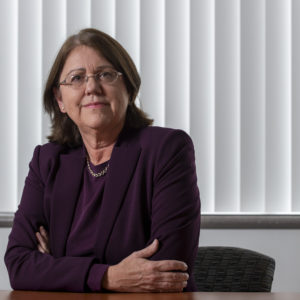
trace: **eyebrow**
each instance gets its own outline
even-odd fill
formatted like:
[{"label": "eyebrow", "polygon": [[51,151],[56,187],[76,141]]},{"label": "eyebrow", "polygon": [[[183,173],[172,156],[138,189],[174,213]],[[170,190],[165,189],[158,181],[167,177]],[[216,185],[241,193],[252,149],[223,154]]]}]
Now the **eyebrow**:
[{"label": "eyebrow", "polygon": [[[99,66],[95,68],[95,71],[99,71],[106,68],[115,68],[111,65],[101,65],[103,66]],[[86,69],[84,68],[75,68],[77,69],[73,69],[69,71],[66,75],[67,76],[73,72],[76,71],[86,71]]]}]

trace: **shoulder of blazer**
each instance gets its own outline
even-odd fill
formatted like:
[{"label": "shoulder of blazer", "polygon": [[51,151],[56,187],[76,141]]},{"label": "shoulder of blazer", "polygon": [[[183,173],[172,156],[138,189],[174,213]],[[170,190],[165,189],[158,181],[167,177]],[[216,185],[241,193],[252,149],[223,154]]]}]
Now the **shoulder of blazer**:
[{"label": "shoulder of blazer", "polygon": [[138,134],[138,138],[140,142],[141,147],[144,148],[151,147],[151,148],[155,145],[156,148],[160,146],[168,145],[168,143],[181,145],[188,144],[192,144],[192,141],[190,137],[185,131],[178,129],[167,128],[155,126],[150,126],[139,130]]},{"label": "shoulder of blazer", "polygon": [[84,154],[81,146],[77,148],[71,148],[55,143],[50,142],[43,145],[36,146],[30,165],[36,172],[38,171],[42,180],[45,182],[48,176],[56,170],[59,163],[60,158],[65,155],[69,156],[80,157]]}]

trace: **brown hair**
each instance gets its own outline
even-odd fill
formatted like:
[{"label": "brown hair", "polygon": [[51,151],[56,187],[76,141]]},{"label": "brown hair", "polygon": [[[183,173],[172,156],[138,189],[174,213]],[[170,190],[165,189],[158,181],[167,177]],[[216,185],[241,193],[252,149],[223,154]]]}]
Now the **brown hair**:
[{"label": "brown hair", "polygon": [[134,63],[125,49],[114,39],[105,33],[95,29],[89,28],[82,30],[77,34],[71,36],[65,41],[57,55],[48,77],[45,88],[43,98],[45,111],[50,115],[52,126],[52,130],[50,136],[48,136],[49,141],[67,145],[71,147],[75,147],[82,144],[81,136],[75,123],[69,118],[67,114],[61,112],[54,96],[54,88],[58,88],[60,76],[64,65],[68,56],[73,49],[80,45],[84,45],[93,48],[103,56],[119,71],[123,74],[124,81],[129,95],[129,104],[127,108],[125,126],[129,128],[140,128],[148,126],[152,124],[153,120],[149,119],[145,113],[135,105],[135,100],[140,89],[141,80]]}]

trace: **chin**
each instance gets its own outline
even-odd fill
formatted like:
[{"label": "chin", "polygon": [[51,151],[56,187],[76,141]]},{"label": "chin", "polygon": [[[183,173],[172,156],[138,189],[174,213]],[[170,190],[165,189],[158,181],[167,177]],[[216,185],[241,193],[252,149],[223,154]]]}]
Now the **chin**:
[{"label": "chin", "polygon": [[107,127],[107,124],[105,127],[105,124],[101,123],[92,123],[94,124],[89,124],[87,127],[94,130],[98,130],[101,131],[102,129]]},{"label": "chin", "polygon": [[89,122],[89,124],[87,124],[87,128],[88,127],[95,130],[100,130],[100,131],[106,128],[110,128],[111,126],[110,127],[111,122],[108,120],[96,120],[93,122]]}]

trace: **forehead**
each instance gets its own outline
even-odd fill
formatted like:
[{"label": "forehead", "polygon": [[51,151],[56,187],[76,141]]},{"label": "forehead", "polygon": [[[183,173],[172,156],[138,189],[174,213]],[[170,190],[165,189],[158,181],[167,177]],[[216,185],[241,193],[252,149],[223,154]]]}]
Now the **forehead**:
[{"label": "forehead", "polygon": [[111,63],[98,51],[90,47],[82,45],[80,45],[73,49],[68,56],[66,60],[63,68],[62,73],[63,74],[70,71],[70,70],[80,68],[86,69],[86,71],[92,71],[97,68],[103,66],[109,66],[113,67]]}]

